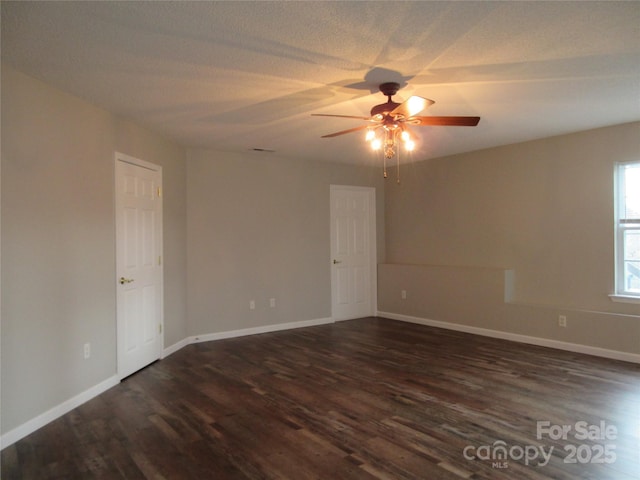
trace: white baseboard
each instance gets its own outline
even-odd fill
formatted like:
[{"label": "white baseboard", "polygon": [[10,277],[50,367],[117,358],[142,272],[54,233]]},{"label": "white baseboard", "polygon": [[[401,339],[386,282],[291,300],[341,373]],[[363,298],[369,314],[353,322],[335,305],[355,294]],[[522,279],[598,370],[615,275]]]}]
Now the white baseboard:
[{"label": "white baseboard", "polygon": [[262,326],[222,332],[198,335],[189,337],[189,343],[197,343],[232,338],[258,334],[308,327],[327,324],[334,323],[333,319],[328,317],[303,321],[293,322]]},{"label": "white baseboard", "polygon": [[4,434],[0,438],[0,449],[4,449],[49,423],[118,384],[120,381],[117,374],[109,378],[71,398],[43,413]]},{"label": "white baseboard", "polygon": [[496,338],[551,348],[596,356],[634,363],[640,363],[640,354],[624,352],[597,347],[519,334],[441,321],[388,312],[377,311],[377,315],[380,317],[440,328]]},{"label": "white baseboard", "polygon": [[197,335],[188,337],[164,349],[161,358],[165,358],[178,351],[186,346],[191,344],[245,336],[294,329],[334,323],[334,319],[328,317],[303,321],[283,323],[235,330]]},{"label": "white baseboard", "polygon": [[168,347],[163,350],[161,357],[161,359],[163,359],[183,348],[191,343],[189,338],[185,338]]}]

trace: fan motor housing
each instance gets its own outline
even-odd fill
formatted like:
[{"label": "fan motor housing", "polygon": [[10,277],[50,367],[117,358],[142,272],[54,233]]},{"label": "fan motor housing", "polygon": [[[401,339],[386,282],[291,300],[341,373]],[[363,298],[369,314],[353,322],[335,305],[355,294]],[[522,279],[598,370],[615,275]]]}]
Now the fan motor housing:
[{"label": "fan motor housing", "polygon": [[399,83],[393,82],[387,82],[379,85],[379,89],[385,96],[390,97],[396,94],[398,91],[400,87]]}]

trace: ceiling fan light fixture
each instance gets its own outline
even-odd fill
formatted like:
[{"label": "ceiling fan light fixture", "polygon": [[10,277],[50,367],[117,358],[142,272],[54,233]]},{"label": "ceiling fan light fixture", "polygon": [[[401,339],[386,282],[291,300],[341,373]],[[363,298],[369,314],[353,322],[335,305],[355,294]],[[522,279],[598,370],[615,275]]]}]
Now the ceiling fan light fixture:
[{"label": "ceiling fan light fixture", "polygon": [[476,126],[481,117],[443,116],[417,116],[421,111],[435,103],[433,100],[418,96],[412,96],[402,103],[396,103],[392,99],[400,87],[400,83],[392,82],[379,84],[380,92],[387,97],[387,102],[372,107],[370,111],[370,117],[363,117],[348,115],[318,114],[311,114],[318,116],[349,118],[367,120],[369,124],[356,127],[322,136],[325,138],[329,138],[354,132],[366,130],[365,141],[369,143],[373,151],[382,150],[384,178],[387,178],[386,161],[396,157],[396,164],[398,171],[397,180],[400,184],[399,172],[400,158],[400,144],[406,152],[414,151],[417,145],[418,137],[409,129],[409,125],[420,126]]}]

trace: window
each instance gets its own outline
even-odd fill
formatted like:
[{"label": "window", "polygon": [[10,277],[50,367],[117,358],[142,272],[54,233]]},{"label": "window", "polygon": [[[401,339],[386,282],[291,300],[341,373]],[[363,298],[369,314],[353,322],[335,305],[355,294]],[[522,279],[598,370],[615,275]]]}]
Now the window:
[{"label": "window", "polygon": [[620,296],[634,297],[640,299],[640,162],[617,164],[616,179],[616,294]]}]

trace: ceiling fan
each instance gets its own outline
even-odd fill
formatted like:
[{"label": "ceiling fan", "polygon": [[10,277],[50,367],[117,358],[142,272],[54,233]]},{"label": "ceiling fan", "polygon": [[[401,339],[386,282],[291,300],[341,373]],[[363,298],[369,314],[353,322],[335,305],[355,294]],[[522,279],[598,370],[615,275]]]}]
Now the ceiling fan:
[{"label": "ceiling fan", "polygon": [[[364,120],[369,123],[322,136],[322,138],[329,138],[363,130],[367,130],[366,140],[370,142],[373,149],[378,150],[384,147],[384,159],[391,159],[395,154],[397,141],[402,139],[406,150],[412,150],[415,146],[415,134],[407,127],[412,126],[476,126],[481,117],[465,116],[420,116],[416,115],[435,102],[429,99],[418,96],[412,96],[402,103],[392,102],[392,96],[396,94],[400,87],[400,83],[392,82],[387,82],[379,85],[380,91],[388,98],[387,102],[375,106],[370,110],[371,117],[327,114],[311,114],[315,116],[336,117]],[[384,175],[386,179],[386,162]]]}]

